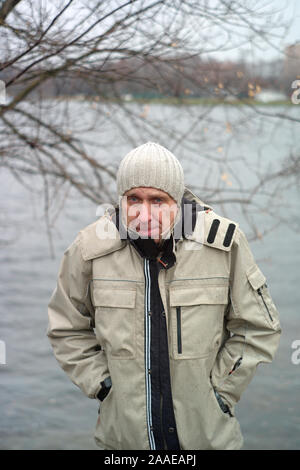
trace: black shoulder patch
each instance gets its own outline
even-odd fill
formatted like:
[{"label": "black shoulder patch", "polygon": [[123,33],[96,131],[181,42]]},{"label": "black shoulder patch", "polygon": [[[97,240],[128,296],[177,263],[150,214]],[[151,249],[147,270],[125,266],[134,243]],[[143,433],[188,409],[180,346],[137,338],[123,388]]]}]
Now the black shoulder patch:
[{"label": "black shoulder patch", "polygon": [[211,226],[207,239],[207,242],[211,244],[212,243],[216,240],[215,239],[220,223],[220,220],[216,219],[214,219]]},{"label": "black shoulder patch", "polygon": [[236,225],[232,223],[231,222],[228,226],[223,243],[223,244],[225,247],[229,247],[235,230],[236,229]]},{"label": "black shoulder patch", "polygon": [[218,216],[213,210],[199,211],[198,214],[195,229],[192,234],[187,236],[188,240],[193,240],[210,247],[225,251],[230,251],[234,240],[238,233],[238,224],[224,217]]}]

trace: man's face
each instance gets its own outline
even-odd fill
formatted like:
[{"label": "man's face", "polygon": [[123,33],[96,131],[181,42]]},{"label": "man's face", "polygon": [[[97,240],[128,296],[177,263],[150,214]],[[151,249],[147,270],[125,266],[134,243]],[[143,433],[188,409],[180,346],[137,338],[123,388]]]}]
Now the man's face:
[{"label": "man's face", "polygon": [[169,195],[169,194],[159,189],[148,187],[140,187],[136,188],[133,188],[126,192],[122,199],[122,212],[127,215],[127,226],[131,228],[137,232],[141,238],[151,238],[157,243],[160,241],[162,233],[172,226],[178,210],[176,203]]}]

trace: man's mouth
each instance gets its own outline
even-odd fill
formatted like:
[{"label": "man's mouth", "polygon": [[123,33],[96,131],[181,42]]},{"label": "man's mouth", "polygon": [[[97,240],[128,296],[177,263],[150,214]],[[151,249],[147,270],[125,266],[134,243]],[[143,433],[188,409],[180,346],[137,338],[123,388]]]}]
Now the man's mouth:
[{"label": "man's mouth", "polygon": [[136,231],[141,235],[146,236],[152,236],[150,235],[157,231],[159,227],[158,226],[152,227],[152,226],[150,227],[141,227],[143,228],[137,227]]}]

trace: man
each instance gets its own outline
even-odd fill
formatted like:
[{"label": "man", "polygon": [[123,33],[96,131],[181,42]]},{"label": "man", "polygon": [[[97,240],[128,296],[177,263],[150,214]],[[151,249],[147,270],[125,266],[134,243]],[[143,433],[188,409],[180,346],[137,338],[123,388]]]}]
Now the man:
[{"label": "man", "polygon": [[169,150],[155,143],[148,142],[131,151],[121,162],[117,176],[119,203],[96,222],[83,229],[65,253],[61,265],[57,286],[50,301],[48,335],[58,361],[70,378],[89,397],[99,400],[100,407],[95,436],[97,444],[103,449],[166,449],[170,450],[225,449],[239,449],[243,442],[239,425],[234,415],[234,409],[260,362],[271,362],[278,346],[280,331],[278,315],[267,288],[265,278],[253,258],[244,235],[236,223],[217,215],[185,186],[181,164]]}]

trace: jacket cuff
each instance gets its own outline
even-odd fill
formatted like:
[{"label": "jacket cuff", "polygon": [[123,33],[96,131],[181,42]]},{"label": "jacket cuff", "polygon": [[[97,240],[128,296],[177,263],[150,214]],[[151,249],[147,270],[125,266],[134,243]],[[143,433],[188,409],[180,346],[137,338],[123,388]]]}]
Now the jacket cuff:
[{"label": "jacket cuff", "polygon": [[109,392],[111,388],[112,384],[110,376],[105,379],[105,380],[101,382],[101,386],[100,390],[96,395],[99,400],[102,401],[105,399]]}]

